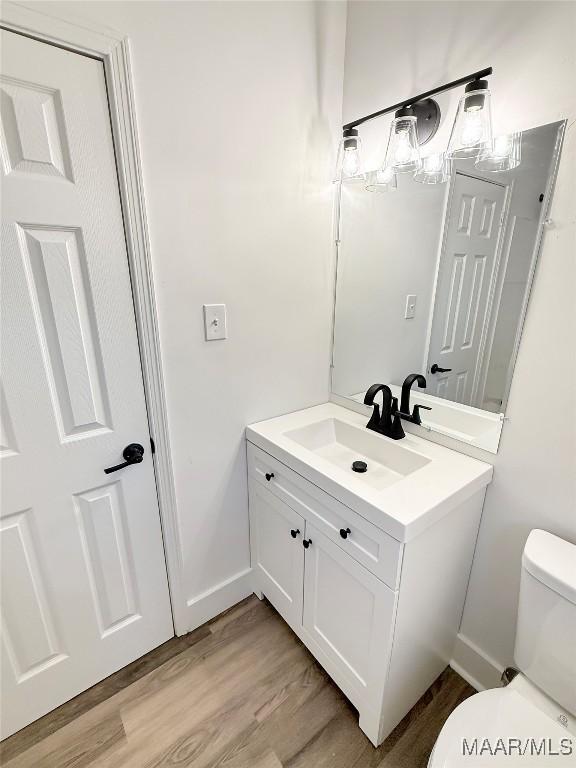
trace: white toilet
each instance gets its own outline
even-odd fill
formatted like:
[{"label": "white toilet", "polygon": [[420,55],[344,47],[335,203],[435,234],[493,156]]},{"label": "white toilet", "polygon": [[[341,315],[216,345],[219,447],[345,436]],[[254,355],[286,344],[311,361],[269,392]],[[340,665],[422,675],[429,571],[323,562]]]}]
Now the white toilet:
[{"label": "white toilet", "polygon": [[508,686],[484,691],[470,697],[454,710],[442,728],[428,763],[428,768],[476,768],[486,766],[576,766],[576,546],[542,530],[532,530],[524,547],[514,658],[520,671]]}]

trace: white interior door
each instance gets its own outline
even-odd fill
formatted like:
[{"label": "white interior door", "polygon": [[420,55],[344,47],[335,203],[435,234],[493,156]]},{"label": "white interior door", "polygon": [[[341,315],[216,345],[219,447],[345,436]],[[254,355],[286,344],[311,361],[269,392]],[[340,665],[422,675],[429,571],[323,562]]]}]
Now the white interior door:
[{"label": "white interior door", "polygon": [[[2,32],[1,118],[2,128],[1,158],[3,175],[1,340],[2,344],[1,438],[2,502],[0,525],[2,593],[2,733],[5,737],[171,637],[173,632],[148,427],[103,68],[101,62],[9,32]],[[107,475],[103,469],[121,462],[124,447],[135,442],[145,449],[142,462]]]},{"label": "white interior door", "polygon": [[[440,258],[439,271],[433,313],[427,370],[428,392],[457,402],[473,405],[480,355],[489,316],[488,305],[494,273],[506,188],[498,184],[457,173],[446,218],[444,244]],[[435,366],[445,370],[435,372]]]}]

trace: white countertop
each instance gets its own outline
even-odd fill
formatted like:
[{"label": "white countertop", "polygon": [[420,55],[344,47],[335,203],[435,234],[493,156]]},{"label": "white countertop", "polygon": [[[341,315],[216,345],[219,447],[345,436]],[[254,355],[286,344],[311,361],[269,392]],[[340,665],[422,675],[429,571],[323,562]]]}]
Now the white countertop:
[{"label": "white countertop", "polygon": [[376,433],[371,433],[379,439],[393,443],[397,442],[404,448],[415,452],[431,460],[425,466],[383,489],[373,488],[352,472],[346,471],[289,438],[285,433],[325,419],[336,419],[364,429],[367,417],[333,403],[324,404],[251,425],[246,430],[247,440],[278,459],[296,472],[360,514],[399,541],[407,541],[490,483],[493,472],[492,466],[409,433],[401,441],[393,441]]}]

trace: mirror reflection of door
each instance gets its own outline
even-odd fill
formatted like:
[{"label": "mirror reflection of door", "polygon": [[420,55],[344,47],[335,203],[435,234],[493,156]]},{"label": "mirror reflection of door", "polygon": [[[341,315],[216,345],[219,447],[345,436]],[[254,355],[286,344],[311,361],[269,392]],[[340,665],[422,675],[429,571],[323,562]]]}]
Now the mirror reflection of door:
[{"label": "mirror reflection of door", "polygon": [[486,347],[487,331],[494,292],[494,279],[497,269],[506,194],[506,187],[500,184],[457,172],[453,185],[445,221],[445,229],[439,267],[428,353],[428,392],[467,405],[478,405],[478,387],[483,353]]},{"label": "mirror reflection of door", "polygon": [[502,421],[493,416],[505,413],[558,164],[566,123],[558,122],[522,131],[518,164],[507,170],[479,170],[474,158],[454,160],[449,184],[421,184],[409,174],[398,174],[397,188],[374,191],[370,174],[366,185],[355,180],[341,185],[339,204],[340,212],[331,382],[334,395],[362,403],[367,388],[376,381],[390,385],[397,396],[408,373],[425,373],[428,391],[413,391],[412,403],[421,398],[433,409],[426,413],[425,427],[476,445],[496,447]]}]

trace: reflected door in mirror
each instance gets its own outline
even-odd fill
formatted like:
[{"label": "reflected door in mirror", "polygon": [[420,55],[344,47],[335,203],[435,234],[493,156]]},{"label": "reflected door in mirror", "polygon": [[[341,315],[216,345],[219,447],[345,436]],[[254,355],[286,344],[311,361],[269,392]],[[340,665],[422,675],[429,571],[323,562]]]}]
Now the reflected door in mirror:
[{"label": "reflected door in mirror", "polygon": [[447,212],[445,230],[439,268],[428,356],[428,392],[461,403],[477,405],[482,398],[478,387],[492,303],[493,287],[506,192],[504,185],[457,172]]}]

